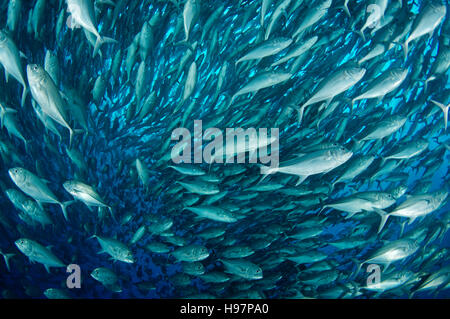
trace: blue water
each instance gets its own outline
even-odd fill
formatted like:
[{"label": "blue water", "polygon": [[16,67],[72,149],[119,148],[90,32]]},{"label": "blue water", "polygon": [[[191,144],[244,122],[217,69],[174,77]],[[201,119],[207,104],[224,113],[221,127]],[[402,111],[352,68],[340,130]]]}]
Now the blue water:
[{"label": "blue water", "polygon": [[[203,0],[201,13],[190,34],[190,43],[198,41],[195,59],[205,58],[198,69],[197,84],[193,95],[176,114],[171,114],[181,100],[189,63],[175,81],[167,72],[181,60],[187,49],[186,45],[172,45],[184,39],[184,28],[172,39],[177,22],[183,11],[183,5],[178,9],[170,2],[128,0],[111,31],[108,26],[107,6],[102,6],[98,19],[98,28],[101,34],[116,39],[119,43],[101,45],[102,57],[92,57],[92,48],[81,29],[70,30],[65,24],[57,40],[54,32],[59,11],[57,1],[46,1],[41,40],[27,32],[27,18],[36,1],[24,1],[17,32],[13,36],[16,45],[27,57],[22,64],[35,63],[43,65],[46,50],[56,50],[61,72],[61,91],[76,87],[88,113],[88,134],[74,137],[74,146],[82,153],[89,168],[87,181],[111,205],[118,220],[128,213],[133,215],[132,221],[122,225],[113,221],[107,212],[90,211],[80,202],[69,206],[69,222],[64,221],[59,205],[44,205],[55,224],[44,228],[40,226],[31,227],[18,218],[18,212],[3,192],[8,188],[16,188],[8,175],[8,168],[22,166],[35,173],[37,164],[58,199],[65,201],[72,199],[62,186],[65,181],[77,178],[77,169],[66,154],[68,143],[67,130],[57,125],[63,140],[46,131],[32,110],[30,93],[24,109],[20,109],[21,86],[11,77],[8,83],[0,79],[1,98],[9,106],[18,110],[18,119],[24,135],[29,141],[31,151],[27,153],[21,141],[2,130],[1,137],[13,144],[22,163],[1,160],[0,179],[0,210],[11,226],[0,223],[0,250],[16,254],[11,260],[11,272],[0,260],[0,291],[3,297],[28,298],[45,298],[42,292],[49,288],[63,289],[75,298],[158,298],[183,297],[205,292],[220,297],[231,297],[232,287],[227,286],[222,294],[217,287],[192,276],[188,287],[176,287],[170,280],[182,269],[172,256],[152,254],[144,248],[151,241],[163,241],[162,237],[147,235],[130,247],[136,259],[135,263],[112,262],[107,254],[99,254],[100,246],[97,240],[89,237],[95,234],[115,238],[127,244],[135,232],[146,220],[147,215],[163,216],[175,221],[171,231],[189,242],[205,245],[212,253],[203,263],[207,271],[224,271],[217,255],[220,245],[206,242],[194,234],[209,226],[219,226],[214,222],[192,223],[192,216],[186,211],[174,214],[182,209],[182,205],[173,203],[165,194],[180,176],[156,164],[162,155],[158,153],[169,135],[168,128],[175,119],[181,118],[193,98],[197,104],[186,122],[189,128],[196,119],[211,119],[218,104],[229,98],[253,76],[275,61],[276,57],[269,57],[256,66],[239,74],[230,71],[217,103],[212,102],[215,86],[209,91],[201,90],[217,76],[224,60],[233,65],[241,53],[231,55],[245,43],[256,42],[260,29],[260,5],[250,1],[224,1],[226,8],[212,28],[218,32],[219,49],[213,55],[208,51],[211,38],[201,41],[202,27],[219,2]],[[331,9],[308,33],[320,35],[342,28],[347,30],[324,50],[306,58],[302,66],[287,85],[264,89],[256,95],[258,101],[271,103],[266,119],[276,119],[278,112],[286,107],[287,97],[304,84],[306,79],[313,74],[319,79],[325,78],[331,70],[361,56],[372,44],[369,36],[367,43],[349,29],[350,20],[339,7],[339,1],[334,1]],[[157,14],[161,14],[161,21],[153,28],[154,44],[146,61],[147,77],[145,96],[154,91],[157,97],[155,110],[141,122],[127,119],[127,113],[135,101],[135,80],[140,61],[139,53],[131,74],[131,83],[127,83],[126,50],[145,23]],[[427,168],[417,167],[420,159],[449,141],[448,135],[443,129],[443,113],[438,109],[430,118],[423,118],[433,106],[430,102],[423,105],[385,145],[394,145],[406,137],[413,123],[420,122],[413,134],[435,130],[436,135],[426,137],[430,144],[426,152],[407,161],[410,165],[401,172],[409,174],[407,195],[421,179]],[[51,251],[67,264],[74,263],[81,267],[81,289],[66,289],[67,275],[64,268],[52,268],[49,275],[40,263],[32,263],[14,246],[14,241],[22,237],[33,239],[45,246],[52,245]],[[404,61],[399,46],[383,56],[384,65],[374,77],[392,68],[402,66],[414,72],[418,58],[424,56],[422,79],[431,67],[438,50],[442,31],[440,26],[431,39],[424,37],[411,44],[408,59]],[[267,298],[287,298],[289,290],[297,286],[296,271],[304,269],[286,261],[267,274],[284,276],[263,294]],[[404,107],[405,101],[416,101],[424,92],[420,81],[413,85],[408,78],[394,96],[383,99],[383,106],[393,114]],[[119,79],[107,78],[106,93],[100,105],[95,106],[90,93],[97,76],[109,74],[115,53],[119,48],[123,51]],[[248,243],[247,234],[264,233],[268,224],[260,223],[258,218],[249,217],[227,227],[227,237],[236,238],[238,243]],[[91,277],[90,273],[97,267],[111,268],[119,277],[122,293],[113,293]],[[435,161],[443,162],[434,175],[429,192],[448,188],[448,151]],[[434,99],[448,104],[449,71],[443,77],[429,83],[428,90]],[[288,36],[296,30],[296,20],[305,10],[304,4],[286,21],[282,17],[272,36]],[[295,111],[292,120],[280,129],[281,158],[291,155],[291,146],[282,143],[298,130]],[[150,193],[130,173],[138,156],[150,170]],[[327,229],[318,240],[339,239],[344,230],[359,225],[359,221],[343,220]],[[450,212],[450,204],[446,203],[436,211],[406,227],[404,235],[432,219],[439,220]],[[228,110],[229,119],[241,110],[243,114],[233,124],[243,127],[255,112],[255,103]],[[346,283],[355,266],[348,257],[335,255],[335,259]],[[389,230],[386,240],[398,239],[400,221],[393,216],[386,226]],[[362,258],[381,245],[376,241],[358,250],[350,251],[351,257]],[[381,180],[379,185],[362,183],[358,191],[390,189],[394,184]],[[333,114],[326,127],[336,128],[344,116],[350,116],[350,107],[344,107],[341,115]],[[332,192],[328,197],[333,200],[350,194],[352,184]],[[253,261],[271,256],[274,250],[269,246],[247,260]],[[0,1],[0,26],[6,25],[7,0]],[[398,269],[407,268],[423,251],[419,252],[393,267]],[[443,239],[429,244],[450,249],[450,237],[447,231]],[[449,264],[448,251],[434,265],[433,272]],[[350,99],[360,93],[363,86],[360,82],[344,94]],[[364,100],[357,102],[353,112],[360,112],[374,105]],[[346,134],[338,141],[350,147],[352,136],[365,128],[361,128],[355,132]],[[156,288],[146,292],[137,288],[141,282],[152,282]],[[421,9],[412,1],[406,1],[412,13],[417,14]],[[265,215],[280,214],[274,220],[284,222],[284,212],[267,211]],[[220,43],[229,25],[233,28],[226,44]],[[247,179],[257,172],[256,166],[248,163]],[[364,8],[363,1],[354,1],[352,13]],[[332,140],[336,132],[325,130],[318,134]],[[239,194],[239,185],[226,185],[234,196]],[[433,293],[418,292],[415,298],[433,298]],[[450,298],[450,288],[440,292],[437,297]],[[276,7],[273,3],[266,14],[265,25]],[[241,20],[247,10],[253,10],[244,26]],[[325,245],[320,250],[333,254],[337,250]],[[51,152],[44,139],[45,133],[54,149],[56,153]],[[305,214],[316,215],[321,207],[314,207]],[[375,151],[375,155],[384,156],[387,147]],[[356,281],[364,286],[365,278],[361,273]],[[276,242],[290,245],[281,235]],[[264,204],[271,204],[272,198],[266,195]],[[368,293],[357,298],[373,297]],[[321,176],[312,180],[322,182]],[[216,173],[223,169],[216,165]],[[161,189],[153,188],[159,182]]]}]

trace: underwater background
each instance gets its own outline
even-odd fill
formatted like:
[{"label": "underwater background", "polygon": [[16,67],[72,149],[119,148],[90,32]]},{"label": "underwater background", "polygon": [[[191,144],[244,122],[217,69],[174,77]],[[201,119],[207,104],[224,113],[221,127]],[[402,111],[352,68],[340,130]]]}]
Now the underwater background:
[{"label": "underwater background", "polygon": [[[93,56],[96,37],[71,20],[67,4],[89,2],[46,0],[14,1],[0,0],[0,25],[22,53],[21,64],[24,79],[28,64],[43,65],[60,92],[71,127],[78,130],[70,143],[67,129],[57,123],[45,127],[37,114],[30,89],[21,108],[22,85],[12,76],[0,78],[0,104],[15,110],[14,119],[23,140],[4,124],[0,132],[0,250],[5,259],[0,260],[0,289],[2,298],[406,298],[450,298],[449,221],[448,136],[443,112],[431,100],[447,105],[449,100],[449,53],[450,25],[448,9],[431,34],[411,40],[406,57],[401,45],[414,31],[431,1],[388,1],[380,29],[359,32],[369,16],[368,4],[384,1],[211,1],[149,1],[123,0],[95,2],[95,25],[100,34],[109,38]],[[193,132],[194,120],[203,120],[203,128],[279,128],[279,164],[309,154],[315,154],[339,146],[353,152],[349,161],[318,174],[312,174],[297,186],[298,176],[274,172],[261,181],[260,164],[193,164],[177,170],[169,155],[176,142],[170,139],[173,128],[184,127]],[[8,189],[24,190],[13,181],[8,170],[19,166],[42,178],[61,203],[75,199],[62,184],[75,179],[93,187],[104,204],[88,207],[79,199],[67,206],[67,221],[58,205],[44,203],[43,208],[52,222],[42,224],[13,203],[6,193]],[[366,289],[368,259],[381,248],[401,238],[416,245],[411,253],[391,263],[381,277],[394,278],[393,287]],[[64,265],[77,264],[81,270],[81,288],[68,289],[66,266],[51,267],[48,273],[41,262],[33,262],[17,245],[18,238],[28,238],[48,248]],[[337,94],[306,107],[300,124],[298,110],[339,67],[365,68],[363,78]],[[327,206],[351,195],[371,191],[393,199],[392,205],[346,218],[346,211]],[[394,68],[409,70],[405,79],[391,91],[377,98],[354,101],[375,79]],[[407,120],[396,131],[381,139],[361,140],[367,130],[382,125],[382,120],[395,114]],[[426,212],[407,225],[408,218],[391,215],[379,232],[380,216],[393,212],[409,198],[420,200],[418,212]],[[121,261],[111,252],[101,253],[100,238],[114,238],[132,251],[133,263]],[[289,79],[249,89],[248,93],[235,94],[255,77],[272,71],[289,73]],[[337,181],[349,166],[351,158],[371,155],[370,164],[349,180]],[[209,217],[200,217],[185,207],[220,207],[233,222],[225,222]],[[317,35],[315,44],[285,62],[273,65],[289,51]],[[279,38],[290,44],[280,50],[277,41],[254,54],[258,57],[235,63],[265,41]],[[18,23],[8,23],[10,3],[20,3]],[[112,278],[95,279],[91,273],[100,266],[112,270]],[[377,44],[383,44],[383,52],[366,61],[359,62]],[[426,141],[426,148],[411,150],[402,146],[417,140]],[[179,248],[192,247],[188,259]],[[440,53],[444,71],[435,66]],[[444,192],[446,196],[436,204],[435,198]],[[403,155],[386,159],[399,150]],[[298,25],[311,21],[302,31]],[[447,1],[436,3],[449,9]],[[426,288],[436,274],[438,279]],[[262,269],[262,278],[254,274]]]}]

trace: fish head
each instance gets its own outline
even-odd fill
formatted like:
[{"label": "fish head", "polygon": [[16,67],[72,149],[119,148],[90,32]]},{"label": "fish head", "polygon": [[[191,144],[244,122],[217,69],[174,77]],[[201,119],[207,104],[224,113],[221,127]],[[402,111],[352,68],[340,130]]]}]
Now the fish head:
[{"label": "fish head", "polygon": [[15,243],[16,247],[22,252],[26,255],[27,255],[31,254],[32,250],[32,245],[29,239],[21,238],[15,241]]},{"label": "fish head", "polygon": [[25,169],[19,167],[15,167],[8,170],[9,175],[16,185],[23,185],[26,180],[27,173]]},{"label": "fish head", "polygon": [[443,4],[439,1],[433,1],[430,3],[430,7],[432,8],[433,13],[438,14],[445,16],[446,14],[447,8],[446,10],[446,5]]},{"label": "fish head", "polygon": [[420,149],[424,149],[428,147],[429,143],[427,140],[424,139],[420,139],[416,141],[416,147]]},{"label": "fish head", "polygon": [[70,181],[72,180],[68,181],[67,181],[63,183],[63,186],[65,190],[71,194],[72,194],[76,193],[75,189],[75,185],[74,181]]},{"label": "fish head", "polygon": [[384,207],[386,208],[391,206],[392,205],[396,202],[395,196],[394,195],[390,193],[385,193],[387,194],[383,194],[380,196],[380,200],[383,206]]},{"label": "fish head", "polygon": [[200,246],[195,249],[194,254],[198,256],[199,257],[203,257],[207,258],[209,256],[209,252],[207,248],[203,246]]},{"label": "fish head", "polygon": [[29,80],[30,84],[40,82],[40,81],[44,76],[45,71],[43,67],[39,65],[35,64],[28,64],[27,67],[27,72],[28,82]]},{"label": "fish head", "polygon": [[331,7],[332,1],[333,0],[325,0],[320,4],[318,9],[321,10],[325,10]]},{"label": "fish head", "polygon": [[263,273],[262,269],[258,266],[254,265],[256,266],[250,268],[249,271],[253,279],[262,279],[263,277]]},{"label": "fish head", "polygon": [[345,74],[347,78],[348,77],[349,80],[352,80],[357,82],[362,79],[366,72],[366,69],[357,67],[351,67],[347,69],[346,70]]},{"label": "fish head", "polygon": [[403,123],[404,125],[407,119],[407,117],[398,115],[395,115],[391,117],[392,121],[392,122],[399,126],[403,126]]},{"label": "fish head", "polygon": [[345,148],[341,146],[340,147],[332,149],[331,150],[331,154],[334,159],[338,162],[340,163],[344,163],[352,157],[353,153],[353,152],[348,150]]},{"label": "fish head", "polygon": [[91,273],[91,277],[98,281],[101,281],[102,279],[102,275],[104,272],[104,268],[99,267],[99,268],[94,269]]},{"label": "fish head", "polygon": [[401,185],[392,190],[391,194],[393,195],[396,200],[405,194],[407,190],[407,186],[403,185]]},{"label": "fish head", "polygon": [[124,255],[122,260],[127,263],[134,263],[135,261],[135,259],[132,252],[131,251],[127,251]]},{"label": "fish head", "polygon": [[397,79],[401,81],[403,81],[406,77],[408,73],[408,69],[399,68],[395,68],[390,71],[390,77],[393,79]]},{"label": "fish head", "polygon": [[98,280],[99,276],[98,276],[100,272],[99,268],[94,269],[91,273],[91,277],[97,280]]}]

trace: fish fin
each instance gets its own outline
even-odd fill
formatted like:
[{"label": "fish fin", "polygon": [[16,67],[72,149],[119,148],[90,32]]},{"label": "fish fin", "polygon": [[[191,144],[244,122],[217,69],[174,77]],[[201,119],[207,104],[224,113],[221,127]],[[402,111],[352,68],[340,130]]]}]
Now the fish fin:
[{"label": "fish fin", "polygon": [[306,106],[306,104],[305,104],[301,106],[298,111],[298,125],[300,126],[302,122],[304,114],[304,110]]},{"label": "fish fin", "polygon": [[107,206],[107,207],[110,212],[111,216],[115,223],[118,223],[115,217],[113,210],[111,206]]},{"label": "fish fin", "polygon": [[413,217],[409,218],[409,219],[407,223],[409,225],[413,223],[415,221],[416,217]]},{"label": "fish fin", "polygon": [[319,200],[322,206],[317,215],[319,216],[323,211],[325,209],[329,207],[327,205],[323,205],[323,202],[321,198],[319,198]]},{"label": "fish fin", "polygon": [[377,208],[374,208],[375,212],[379,214],[381,218],[381,219],[377,234],[378,233],[382,232],[381,231],[384,227],[387,220],[390,215],[391,214],[389,214],[382,210]]},{"label": "fish fin", "polygon": [[400,237],[403,236],[404,231],[406,224],[407,221],[405,221],[401,223],[400,236]]},{"label": "fish fin", "polygon": [[295,186],[297,186],[304,182],[308,176],[309,175],[300,175],[298,176],[299,178]]},{"label": "fish fin", "polygon": [[348,4],[346,3],[344,3],[341,7],[337,7],[339,8],[344,10],[344,11],[347,15],[347,16],[351,18],[351,14],[348,8]]},{"label": "fish fin", "polygon": [[36,200],[37,203],[40,209],[43,210],[44,209],[42,203],[41,202]]},{"label": "fish fin", "polygon": [[44,264],[43,264],[48,274],[50,274],[50,267],[48,265]]},{"label": "fish fin", "polygon": [[24,106],[26,99],[28,91],[28,89],[25,85],[23,88],[21,100],[21,107],[25,107]]},{"label": "fish fin", "polygon": [[355,31],[355,33],[359,35],[363,40],[363,42],[366,42],[366,40],[363,30],[359,30],[361,31]]},{"label": "fish fin", "polygon": [[11,108],[5,107],[0,103],[0,118],[1,128],[3,128],[4,124],[4,116],[9,113],[11,114],[13,113],[17,113],[17,110],[15,110]]},{"label": "fish fin", "polygon": [[6,253],[4,253],[1,251],[0,250],[0,255],[2,255],[4,259],[8,272],[10,272],[10,267],[9,260],[16,255],[11,253],[10,254]]},{"label": "fish fin", "polygon": [[263,177],[258,183],[258,184],[262,182],[268,175],[276,173],[278,171],[278,167],[272,168],[274,167],[266,166],[261,165],[260,168],[260,172],[263,176]]},{"label": "fish fin", "polygon": [[424,82],[424,92],[426,92],[428,87],[428,83],[437,79],[437,77],[435,76],[431,76],[427,78]]},{"label": "fish fin", "polygon": [[348,212],[348,213],[344,219],[349,219],[355,215],[356,214],[358,213],[356,212]]},{"label": "fish fin", "polygon": [[448,112],[450,104],[446,105],[443,104],[433,100],[431,100],[431,102],[440,107],[444,114],[445,131],[447,130],[448,122]]},{"label": "fish fin", "polygon": [[94,58],[99,51],[101,45],[107,43],[117,43],[118,41],[114,39],[106,37],[98,36],[95,44],[93,54],[93,56]]},{"label": "fish fin", "polygon": [[68,217],[66,208],[71,204],[75,202],[73,199],[72,201],[68,201],[61,203],[60,204],[65,220],[68,221]]},{"label": "fish fin", "polygon": [[67,127],[67,128],[69,131],[69,147],[73,146],[72,145],[72,143],[74,135],[79,135],[77,134],[85,133],[85,131],[81,129],[72,129],[71,127]]},{"label": "fish fin", "polygon": [[409,42],[407,40],[405,43],[393,42],[393,43],[401,46],[403,50],[404,55],[404,59],[406,60],[408,55],[408,50],[409,50],[408,46]]}]

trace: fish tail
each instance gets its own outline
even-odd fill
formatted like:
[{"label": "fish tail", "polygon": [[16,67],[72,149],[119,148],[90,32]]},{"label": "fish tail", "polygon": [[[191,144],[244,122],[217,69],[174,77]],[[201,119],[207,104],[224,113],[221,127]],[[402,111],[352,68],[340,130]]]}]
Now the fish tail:
[{"label": "fish tail", "polygon": [[237,98],[237,95],[236,94],[232,96],[230,101],[228,105],[229,106],[231,106],[236,98]]},{"label": "fish tail", "polygon": [[298,125],[300,126],[302,122],[304,114],[304,110],[306,106],[306,104],[305,104],[301,106],[298,111]]},{"label": "fish tail", "polygon": [[4,117],[6,113],[6,110],[4,106],[0,103],[0,123],[1,129],[3,129],[4,123]]},{"label": "fish tail", "polygon": [[73,139],[73,136],[79,134],[85,133],[86,132],[82,129],[73,129],[69,127],[68,126],[69,132],[69,147],[71,147]]},{"label": "fish tail", "polygon": [[424,83],[424,92],[426,92],[428,88],[428,83],[436,79],[436,77],[435,76],[431,76],[425,80]]},{"label": "fish tail", "polygon": [[382,210],[377,208],[374,208],[376,213],[378,213],[379,214],[381,218],[379,227],[377,233],[379,234],[384,227],[388,218],[391,215]]},{"label": "fish tail", "polygon": [[345,2],[341,8],[342,8],[349,18],[350,16],[351,18],[351,14],[348,8],[348,4]]},{"label": "fish tail", "polygon": [[401,46],[403,50],[404,58],[406,61],[408,54],[409,48],[408,44],[409,45],[408,41],[407,41],[404,43],[394,42],[394,44],[397,44]]},{"label": "fish tail", "polygon": [[74,133],[73,129],[70,127],[68,127],[69,131],[69,147],[71,147]]},{"label": "fish tail", "polygon": [[94,58],[99,51],[101,45],[107,43],[117,43],[118,41],[112,38],[107,37],[103,37],[99,35],[98,34],[97,39],[94,47],[93,56]]},{"label": "fish tail", "polygon": [[446,106],[443,104],[433,100],[431,100],[431,102],[440,107],[444,114],[445,131],[447,130],[448,120],[448,111],[450,104],[446,105]]},{"label": "fish tail", "polygon": [[21,102],[21,107],[23,108],[25,103],[28,91],[28,87],[27,89],[26,85],[24,85],[22,93]]},{"label": "fish tail", "polygon": [[260,166],[260,173],[265,176],[260,180],[258,184],[262,182],[268,175],[273,174],[278,171],[278,167],[262,166]]},{"label": "fish tail", "polygon": [[9,260],[16,255],[11,253],[10,254],[6,253],[4,253],[1,251],[0,250],[0,255],[2,255],[4,259],[6,267],[9,273],[10,271],[10,267]]},{"label": "fish tail", "polygon": [[107,206],[107,207],[110,212],[111,216],[115,223],[116,222],[117,224],[117,221],[113,212],[113,210],[111,206]]},{"label": "fish tail", "polygon": [[61,208],[64,216],[65,220],[68,221],[67,208],[70,204],[74,203],[76,201],[65,201],[67,202],[60,203]]},{"label": "fish tail", "polygon": [[29,152],[28,143],[25,139],[23,140],[24,144],[25,150],[28,155]]},{"label": "fish tail", "polygon": [[362,38],[365,43],[366,41],[366,40],[363,29],[359,30],[361,31],[355,31],[355,33],[356,33]]},{"label": "fish tail", "polygon": [[329,207],[327,205],[323,205],[323,203],[322,199],[319,198],[319,200],[322,206],[317,215],[319,216],[323,211],[324,210]]},{"label": "fish tail", "polygon": [[362,141],[357,139],[353,137],[351,137],[351,139],[353,142],[352,149],[356,151],[357,150],[361,149],[362,145]]}]

